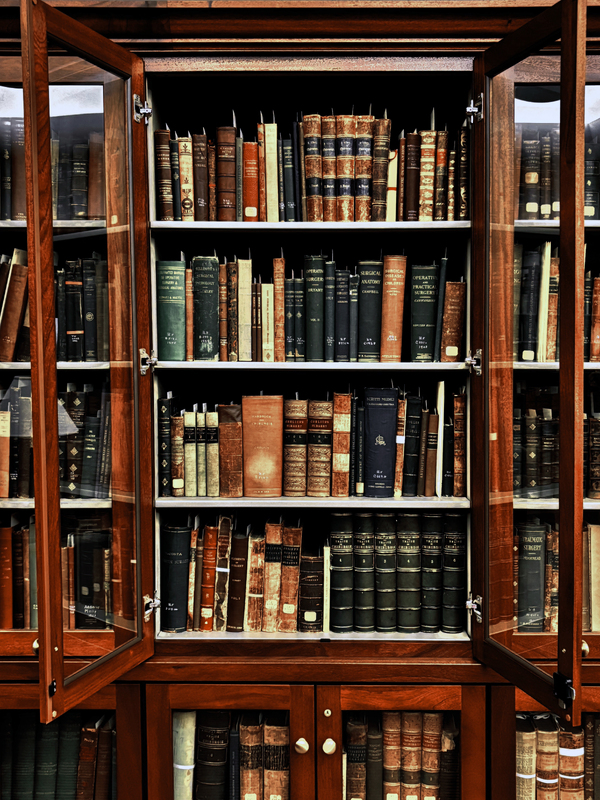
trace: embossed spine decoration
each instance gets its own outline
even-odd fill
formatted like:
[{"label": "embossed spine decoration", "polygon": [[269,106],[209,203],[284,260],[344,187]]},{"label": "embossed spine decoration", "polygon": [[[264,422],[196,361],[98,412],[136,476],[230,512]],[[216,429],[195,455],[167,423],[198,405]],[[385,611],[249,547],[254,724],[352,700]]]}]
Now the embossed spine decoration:
[{"label": "embossed spine decoration", "polygon": [[283,492],[284,496],[293,497],[302,497],[306,496],[307,468],[307,433],[308,417],[307,413],[308,405],[308,400],[284,400],[284,459]]},{"label": "embossed spine decoration", "polygon": [[387,185],[389,158],[389,150],[391,127],[391,119],[378,119],[374,121],[373,152],[373,171],[372,194],[372,221],[381,222],[386,220]]},{"label": "embossed spine decoration", "polygon": [[265,528],[265,551],[262,628],[263,632],[275,632],[277,628],[281,587],[282,555],[283,524],[267,522]]},{"label": "embossed spine decoration", "polygon": [[179,154],[180,182],[181,204],[181,213],[183,221],[194,221],[194,190],[193,167],[192,142],[191,137],[181,137],[177,139]]},{"label": "embossed spine decoration", "polygon": [[332,464],[332,476],[331,493],[332,497],[349,497],[349,489],[350,448],[351,418],[351,395],[334,393],[333,418],[333,441]]},{"label": "embossed spine decoration", "polygon": [[370,115],[356,116],[355,196],[355,220],[359,222],[371,221],[372,205],[373,149],[373,135],[374,117]]},{"label": "embossed spine decoration", "polygon": [[236,129],[232,127],[217,127],[216,161],[217,195],[217,216],[219,221],[236,221],[236,178],[235,149]]},{"label": "embossed spine decoration", "polygon": [[[171,165],[169,141],[171,133],[167,130],[156,130],[154,133],[155,167],[156,211],[158,221],[171,221],[174,219],[173,214],[173,195],[171,173]],[[4,204],[2,204],[2,209],[4,212]]]},{"label": "embossed spine decoration", "polygon": [[322,173],[323,217],[325,222],[334,222],[338,220],[337,209],[336,184],[337,171],[336,154],[336,116],[322,116],[321,121],[322,145]]},{"label": "embossed spine decoration", "polygon": [[356,118],[351,115],[336,116],[336,159],[337,165],[336,169],[337,175],[336,185],[337,191],[337,220],[341,222],[349,222],[354,221],[354,194],[355,158]]},{"label": "embossed spine decoration", "polygon": [[308,408],[308,462],[307,497],[330,497],[332,450],[333,401],[309,401]]},{"label": "embossed spine decoration", "polygon": [[419,195],[419,221],[433,221],[434,190],[435,180],[436,143],[437,135],[436,131],[420,131],[421,143],[420,168]]},{"label": "embossed spine decoration", "polygon": [[303,123],[305,165],[305,175],[307,215],[307,222],[322,222],[324,218],[323,211],[322,182],[321,122],[321,116],[317,114],[304,116]]}]

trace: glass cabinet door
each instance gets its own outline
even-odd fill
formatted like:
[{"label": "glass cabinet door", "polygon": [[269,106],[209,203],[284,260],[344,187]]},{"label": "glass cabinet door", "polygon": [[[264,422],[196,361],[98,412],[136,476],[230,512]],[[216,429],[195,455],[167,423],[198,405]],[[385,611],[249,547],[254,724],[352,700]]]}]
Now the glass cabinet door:
[{"label": "glass cabinet door", "polygon": [[[559,3],[483,55],[483,71],[486,77],[487,187],[489,202],[487,225],[487,284],[485,302],[486,357],[484,367],[486,469],[486,579],[484,589],[484,630],[476,645],[476,655],[570,724],[579,723],[580,701],[583,476],[582,463],[583,329],[583,172],[586,3],[574,2]],[[542,658],[558,664],[550,675],[532,664]]]},{"label": "glass cabinet door", "polygon": [[[43,4],[22,3],[27,163],[34,177],[29,203],[28,253],[31,306],[31,338],[34,468],[40,597],[40,652],[42,719],[53,718],[149,656],[153,647],[146,612],[149,601],[150,569],[144,575],[141,537],[139,421],[151,383],[140,383],[139,357],[138,330],[137,305],[143,306],[145,298],[136,292],[136,278],[146,270],[144,122],[134,119],[134,95],[142,96],[142,61]],[[75,631],[88,665],[66,677],[64,669],[65,641]]]}]

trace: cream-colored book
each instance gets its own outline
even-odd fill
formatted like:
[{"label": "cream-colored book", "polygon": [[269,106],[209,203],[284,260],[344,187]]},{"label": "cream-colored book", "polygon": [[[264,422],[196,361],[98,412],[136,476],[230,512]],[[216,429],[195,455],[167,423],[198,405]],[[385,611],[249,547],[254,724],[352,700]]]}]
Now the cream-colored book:
[{"label": "cream-colored book", "polygon": [[323,547],[323,566],[324,570],[323,577],[323,633],[329,633],[330,629],[330,588],[331,582],[330,575],[331,563],[330,544],[326,543]]},{"label": "cream-colored book", "polygon": [[196,729],[196,711],[179,711],[175,710],[172,714],[173,760],[173,795],[175,800],[192,800],[193,790],[195,737]]},{"label": "cream-colored book", "polygon": [[267,222],[279,222],[279,196],[277,146],[277,123],[265,123],[264,127],[265,133],[265,148],[266,206]]},{"label": "cream-colored book", "polygon": [[444,443],[444,426],[445,404],[445,381],[440,381],[437,385],[437,396],[436,401],[437,413],[439,416],[438,428],[437,451],[435,490],[436,496],[441,498],[442,494]]},{"label": "cream-colored book", "polygon": [[589,607],[590,625],[591,631],[600,631],[600,525],[588,523],[589,537]]},{"label": "cream-colored book", "polygon": [[262,362],[274,363],[274,284],[263,284],[261,285],[262,301]]},{"label": "cream-colored book", "polygon": [[184,421],[184,495],[187,497],[197,497],[197,462],[196,439],[196,411],[184,411],[183,415]]},{"label": "cream-colored book", "polygon": [[548,321],[548,311],[549,289],[551,257],[551,242],[546,242],[543,247],[541,262],[541,269],[539,293],[538,316],[537,351],[537,358],[538,362],[546,363]]},{"label": "cream-colored book", "polygon": [[387,191],[386,208],[386,222],[396,222],[397,200],[398,168],[398,150],[389,150],[389,157]]},{"label": "cream-colored book", "polygon": [[218,412],[206,412],[206,473],[207,489],[206,494],[210,497],[219,497],[219,469]]},{"label": "cream-colored book", "polygon": [[251,336],[252,314],[252,261],[249,259],[238,259],[238,361],[248,362],[252,360],[252,345]]},{"label": "cream-colored book", "polygon": [[206,416],[205,412],[196,412],[196,431],[197,475],[197,497],[205,497],[207,493],[206,472]]}]

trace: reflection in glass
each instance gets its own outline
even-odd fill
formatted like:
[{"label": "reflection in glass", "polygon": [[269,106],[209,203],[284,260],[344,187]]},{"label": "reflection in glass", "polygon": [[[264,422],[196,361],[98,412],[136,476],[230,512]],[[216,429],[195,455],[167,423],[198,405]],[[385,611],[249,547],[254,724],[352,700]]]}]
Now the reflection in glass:
[{"label": "reflection in glass", "polygon": [[[0,220],[26,221],[25,161],[24,124],[23,98],[22,88],[0,84]],[[20,68],[20,59],[15,59],[16,65]]]}]

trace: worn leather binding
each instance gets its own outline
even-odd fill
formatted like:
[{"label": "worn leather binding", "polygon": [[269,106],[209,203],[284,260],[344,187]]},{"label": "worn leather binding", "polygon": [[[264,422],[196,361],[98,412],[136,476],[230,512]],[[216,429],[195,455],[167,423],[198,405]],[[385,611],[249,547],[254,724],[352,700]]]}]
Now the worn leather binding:
[{"label": "worn leather binding", "polygon": [[277,140],[277,184],[278,210],[279,222],[284,222],[286,219],[285,191],[284,186],[284,166],[283,145],[283,141],[280,133]]},{"label": "worn leather binding", "polygon": [[242,397],[244,493],[248,497],[277,497],[282,495],[283,438],[283,396],[261,395],[259,396],[246,396]]},{"label": "worn leather binding", "polygon": [[196,553],[199,531],[197,527],[191,528],[190,549],[188,572],[188,588],[187,617],[186,630],[193,630],[194,624],[194,608],[196,581],[195,577],[196,571]]},{"label": "worn leather binding", "polygon": [[248,797],[263,798],[263,730],[262,715],[258,712],[244,712],[240,718],[239,729],[240,763],[239,762],[240,797],[244,798]]},{"label": "worn leather binding", "polygon": [[466,496],[466,395],[463,393],[454,395],[454,497],[462,497]]},{"label": "worn leather binding", "polygon": [[403,496],[402,495],[404,464],[404,452],[406,437],[406,407],[407,403],[406,396],[400,394],[398,399],[396,429],[396,448],[395,467],[394,490],[394,497],[398,498]]},{"label": "worn leather binding", "polygon": [[346,725],[346,735],[347,767],[346,776],[347,798],[366,798],[367,766],[367,726],[365,714],[354,714],[348,718]]},{"label": "worn leather binding", "polygon": [[213,630],[214,616],[215,590],[215,584],[217,560],[217,549],[219,530],[218,526],[211,526],[205,525],[204,532],[203,562],[202,571],[201,598],[200,621],[200,630]]},{"label": "worn leather binding", "polygon": [[422,130],[420,134],[421,143],[420,166],[419,191],[419,221],[433,221],[436,151],[437,134],[434,130]]},{"label": "worn leather binding", "polygon": [[13,568],[12,545],[12,527],[2,527],[0,530],[0,625],[3,630],[13,629]]},{"label": "worn leather binding", "polygon": [[227,275],[227,264],[219,264],[218,301],[219,301],[218,310],[219,332],[219,361],[228,361],[228,298]]},{"label": "worn leather binding", "polygon": [[315,632],[323,630],[324,584],[324,557],[310,553],[301,553],[300,566],[298,612],[298,632]]},{"label": "worn leather binding", "polygon": [[324,218],[323,209],[322,182],[321,121],[321,117],[318,113],[304,116],[303,124],[305,168],[306,203],[307,209],[307,222],[322,222]]},{"label": "worn leather binding", "polygon": [[469,130],[465,126],[459,129],[458,140],[457,154],[458,164],[458,212],[457,219],[462,220],[469,219],[470,208],[469,185]]},{"label": "worn leather binding", "polygon": [[382,308],[381,315],[381,344],[380,361],[385,362],[401,362],[402,334],[406,269],[406,256],[391,256],[385,255],[383,265]]},{"label": "worn leather binding", "polygon": [[105,182],[104,141],[104,136],[103,132],[99,132],[91,131],[89,137],[89,159],[88,182],[88,219],[105,219],[106,215]]},{"label": "worn leather binding", "polygon": [[184,429],[184,421],[183,416],[171,416],[171,478],[172,496],[176,497],[180,497],[184,496],[184,447],[183,443]]},{"label": "worn leather binding", "polygon": [[194,361],[194,300],[193,277],[193,269],[186,269],[185,274],[185,361]]},{"label": "worn leather binding", "polygon": [[432,797],[439,796],[441,743],[443,719],[443,712],[423,712],[422,762],[421,787],[423,797]]},{"label": "worn leather binding", "polygon": [[235,149],[236,129],[232,127],[217,127],[216,160],[216,187],[217,217],[219,221],[236,221],[235,158]]},{"label": "worn leather binding", "polygon": [[367,757],[366,780],[366,796],[367,800],[371,800],[375,798],[382,798],[383,780],[383,738],[381,726],[381,713],[370,711],[367,716]]},{"label": "worn leather binding", "polygon": [[232,404],[230,405],[219,405],[218,409],[219,429],[219,469],[220,497],[243,497],[242,428],[242,405]]},{"label": "worn leather binding", "polygon": [[208,146],[208,172],[209,210],[209,221],[217,221],[217,189],[216,166],[216,146],[209,141]]},{"label": "worn leather binding", "polygon": [[236,136],[235,143],[235,176],[236,198],[236,222],[242,222],[244,217],[243,198],[243,175],[244,163],[243,140],[242,136]]},{"label": "worn leather binding", "polygon": [[371,220],[372,199],[371,195],[372,189],[373,165],[373,135],[374,117],[370,115],[360,115],[356,118],[355,177],[355,208],[354,219],[359,222]]},{"label": "worn leather binding", "polygon": [[374,123],[373,136],[373,171],[372,194],[372,221],[386,221],[387,192],[390,136],[391,130],[391,119],[376,119]]},{"label": "worn leather binding", "polygon": [[227,616],[227,599],[230,574],[229,565],[231,546],[231,537],[232,521],[230,517],[219,516],[216,556],[216,567],[214,601],[213,631],[222,631],[226,630]]},{"label": "worn leather binding", "polygon": [[257,142],[244,142],[243,147],[243,221],[259,221],[259,146]]},{"label": "worn leather binding", "polygon": [[217,256],[197,256],[192,259],[193,285],[193,339],[194,343],[193,352],[194,360],[217,361],[219,357],[219,265]]},{"label": "worn leather binding", "polygon": [[27,299],[27,280],[28,270],[27,266],[13,262],[10,271],[0,326],[0,356],[3,361],[13,361],[18,334],[22,326]]},{"label": "worn leather binding", "polygon": [[376,602],[375,593],[374,516],[371,512],[354,514],[353,552],[354,556],[354,630],[358,632],[367,632],[374,631],[376,621],[375,608]]},{"label": "worn leather binding", "polygon": [[[187,616],[188,582],[191,530],[189,526],[172,526],[162,525],[160,537],[161,545],[161,596],[162,600],[161,617],[161,630],[169,632],[182,632],[186,630]],[[0,529],[1,533],[6,529]],[[8,627],[12,627],[12,621]]]},{"label": "worn leather binding", "polygon": [[281,257],[273,259],[274,310],[274,330],[275,362],[283,362],[286,360],[286,335],[285,288],[285,259]]},{"label": "worn leather binding", "polygon": [[[540,800],[555,800],[558,796],[559,770],[559,728],[555,717],[549,714],[536,714],[533,721],[536,729],[536,797]],[[592,737],[592,773],[593,771],[593,735]]]},{"label": "worn leather binding", "polygon": [[308,408],[308,451],[307,496],[318,497],[325,497],[330,496],[331,482],[332,441],[333,417],[333,401],[309,401]]},{"label": "worn leather binding", "polygon": [[230,711],[214,711],[198,711],[196,715],[196,744],[193,797],[224,797],[227,780],[227,766],[230,720]]},{"label": "worn leather binding", "polygon": [[421,138],[420,134],[416,132],[407,134],[406,143],[405,184],[405,215],[404,219],[407,221],[417,221],[419,218],[419,194],[420,176],[421,168],[420,164],[421,158]]},{"label": "worn leather binding", "polygon": [[445,220],[447,216],[448,173],[448,131],[439,131],[437,134],[437,143],[435,169],[434,220]]},{"label": "worn leather binding", "polygon": [[353,630],[354,601],[353,596],[354,583],[353,562],[353,514],[346,512],[333,512],[331,516],[330,551],[330,628],[332,632],[337,633],[349,632]]},{"label": "worn leather binding", "polygon": [[438,437],[439,415],[435,413],[429,413],[426,443],[425,466],[424,497],[434,497],[436,494],[436,471],[438,448]]},{"label": "worn leather binding", "polygon": [[307,469],[307,434],[308,418],[307,414],[308,400],[284,400],[283,471],[283,495],[290,497],[304,497],[306,493]]},{"label": "worn leather binding", "polygon": [[228,346],[228,361],[238,361],[239,348],[238,335],[239,331],[238,326],[238,261],[227,262],[227,307],[228,311],[227,320]]},{"label": "worn leather binding", "polygon": [[584,737],[582,728],[575,728],[569,732],[561,727],[559,737],[559,795],[567,796],[571,794],[575,797],[584,790]]},{"label": "worn leather binding", "polygon": [[263,790],[265,798],[279,797],[284,798],[290,797],[290,753],[289,726],[287,713],[282,711],[270,711],[266,716],[264,726],[264,773]]},{"label": "worn leather binding", "polygon": [[337,191],[337,220],[344,222],[354,221],[354,194],[355,158],[356,119],[353,115],[341,115],[336,117],[336,165],[337,177],[336,183]]},{"label": "worn leather binding", "polygon": [[456,169],[456,149],[451,149],[448,153],[448,177],[447,200],[447,204],[446,217],[447,221],[454,221],[456,214],[456,180],[457,176]]},{"label": "worn leather binding", "polygon": [[249,538],[247,533],[233,532],[231,543],[230,574],[226,630],[230,632],[243,632],[243,626],[247,576],[247,563]]},{"label": "worn leather binding", "polygon": [[262,627],[263,632],[275,632],[277,628],[281,587],[283,526],[282,522],[276,523],[267,522],[265,526],[265,550],[264,573],[264,585]]},{"label": "worn leather binding", "polygon": [[[201,610],[201,595],[203,558],[204,538],[204,529],[199,527],[196,543],[195,561],[194,592],[193,621],[192,630],[200,630]],[[197,517],[195,525],[199,525],[199,520]]]},{"label": "worn leather binding", "polygon": [[397,196],[397,221],[404,221],[405,205],[405,190],[406,168],[406,137],[400,136],[398,140],[398,173]]},{"label": "worn leather binding", "polygon": [[403,711],[401,727],[401,798],[406,798],[412,794],[420,798],[421,794],[422,740],[423,712]]},{"label": "worn leather binding", "polygon": [[288,527],[284,526],[282,538],[282,554],[281,585],[277,626],[277,630],[281,632],[293,632],[297,630],[299,581],[300,567],[300,556],[302,540],[302,527]]},{"label": "worn leather binding", "polygon": [[466,514],[446,512],[444,518],[443,571],[442,622],[441,630],[445,633],[459,633],[464,630],[466,613],[465,605],[466,599],[466,551],[467,519]]},{"label": "worn leather binding", "polygon": [[191,137],[179,137],[177,141],[179,153],[180,185],[181,199],[181,212],[183,221],[190,221],[194,220],[194,182],[193,165],[192,142]]},{"label": "worn leather binding", "polygon": [[441,341],[441,362],[457,362],[461,359],[466,300],[466,283],[447,281],[445,289],[444,306]]},{"label": "worn leather binding", "polygon": [[264,599],[264,569],[265,547],[265,533],[261,531],[252,531],[249,536],[245,608],[244,613],[244,631],[261,631]]},{"label": "worn leather binding", "polygon": [[558,257],[552,257],[550,263],[548,307],[547,339],[546,358],[547,362],[557,361],[558,333],[558,316],[559,294],[559,265],[560,261]]},{"label": "worn leather binding", "polygon": [[399,799],[400,795],[401,736],[401,713],[397,711],[383,711],[382,716],[382,768],[383,798],[394,797]]},{"label": "worn leather binding", "polygon": [[351,394],[334,393],[333,416],[332,478],[331,491],[331,497],[349,497],[350,446],[351,424]]},{"label": "worn leather binding", "polygon": [[325,222],[334,222],[338,220],[337,212],[336,185],[337,168],[336,159],[336,117],[332,115],[321,117],[322,154],[323,202],[323,218]]},{"label": "worn leather binding", "polygon": [[209,217],[208,166],[208,146],[206,134],[192,134],[193,175],[194,205],[194,219],[197,221],[207,221]]},{"label": "worn leather binding", "polygon": [[324,296],[325,262],[323,256],[304,256],[304,270],[306,294],[306,360],[312,362],[324,362],[324,329],[325,325],[324,312]]},{"label": "worn leather binding", "polygon": [[173,210],[174,220],[178,221],[182,220],[181,196],[180,183],[180,176],[179,153],[177,139],[170,139],[169,142],[171,166],[172,189],[173,199]]}]

